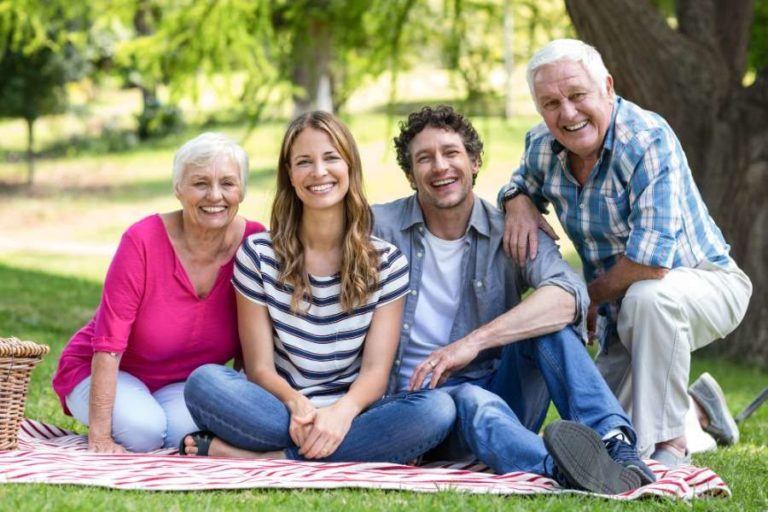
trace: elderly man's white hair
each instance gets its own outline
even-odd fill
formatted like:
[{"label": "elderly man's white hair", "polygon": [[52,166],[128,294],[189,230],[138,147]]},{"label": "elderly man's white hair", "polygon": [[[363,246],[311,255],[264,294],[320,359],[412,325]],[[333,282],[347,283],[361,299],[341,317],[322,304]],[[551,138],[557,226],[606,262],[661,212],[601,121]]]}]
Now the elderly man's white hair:
[{"label": "elderly man's white hair", "polygon": [[534,54],[527,65],[527,80],[531,95],[535,102],[534,81],[537,70],[544,65],[563,60],[568,60],[581,63],[590,77],[600,90],[604,92],[606,85],[606,79],[609,74],[598,51],[593,47],[579,40],[571,39],[557,39],[548,43]]},{"label": "elderly man's white hair", "polygon": [[245,195],[249,165],[248,157],[244,149],[229,137],[221,133],[213,132],[205,132],[185,143],[177,152],[174,158],[172,180],[173,191],[178,192],[185,170],[189,167],[203,168],[215,163],[222,158],[226,158],[239,167],[242,191]]}]

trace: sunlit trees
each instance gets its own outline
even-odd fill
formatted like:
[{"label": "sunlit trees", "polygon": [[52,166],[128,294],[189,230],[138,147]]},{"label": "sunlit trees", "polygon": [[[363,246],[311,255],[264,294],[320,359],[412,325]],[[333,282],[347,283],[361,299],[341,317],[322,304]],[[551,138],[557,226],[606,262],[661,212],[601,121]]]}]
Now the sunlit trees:
[{"label": "sunlit trees", "polygon": [[63,112],[67,104],[66,83],[81,76],[85,64],[77,50],[75,34],[85,19],[84,13],[76,7],[58,2],[3,2],[0,6],[0,117],[22,118],[27,126],[27,185],[31,185],[34,179],[35,163],[35,123],[41,116]]}]

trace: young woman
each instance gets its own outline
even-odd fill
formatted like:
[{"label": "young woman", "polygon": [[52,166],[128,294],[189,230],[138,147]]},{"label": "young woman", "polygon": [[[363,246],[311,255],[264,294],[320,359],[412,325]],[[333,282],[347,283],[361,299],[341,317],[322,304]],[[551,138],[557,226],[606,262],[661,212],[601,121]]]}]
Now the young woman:
[{"label": "young woman", "polygon": [[392,245],[371,236],[372,216],[363,191],[361,161],[350,130],[331,114],[313,111],[294,120],[287,129],[280,153],[276,195],[271,214],[271,232],[249,237],[237,253],[233,283],[237,292],[238,318],[246,375],[220,365],[207,365],[196,370],[187,381],[185,396],[191,415],[204,430],[184,437],[179,450],[183,454],[348,461],[373,461],[408,462],[443,441],[453,424],[456,412],[451,398],[442,391],[426,391],[383,397],[399,339],[404,298],[408,290],[408,267],[405,257]]}]

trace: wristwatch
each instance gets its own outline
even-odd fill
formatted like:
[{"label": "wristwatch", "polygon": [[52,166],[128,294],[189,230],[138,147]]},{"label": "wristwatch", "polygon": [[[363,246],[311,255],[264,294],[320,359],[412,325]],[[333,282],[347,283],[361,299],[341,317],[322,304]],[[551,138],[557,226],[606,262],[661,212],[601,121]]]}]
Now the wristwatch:
[{"label": "wristwatch", "polygon": [[512,185],[502,196],[503,201],[501,202],[505,203],[521,194],[524,194],[524,190],[516,185]]}]

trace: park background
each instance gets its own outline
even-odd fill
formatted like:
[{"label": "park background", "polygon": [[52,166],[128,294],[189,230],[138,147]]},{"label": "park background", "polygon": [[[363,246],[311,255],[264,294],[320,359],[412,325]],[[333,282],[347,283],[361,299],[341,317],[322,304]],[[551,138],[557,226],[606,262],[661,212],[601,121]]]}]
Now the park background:
[{"label": "park background", "polygon": [[[0,0],[0,337],[15,336],[50,344],[52,351],[32,376],[27,416],[85,431],[61,411],[49,383],[59,353],[71,334],[89,319],[99,301],[102,280],[121,233],[132,223],[149,214],[178,208],[169,183],[174,150],[201,131],[222,131],[243,144],[251,159],[248,191],[240,213],[266,223],[273,195],[278,148],[285,125],[294,114],[316,107],[337,112],[350,127],[361,149],[368,197],[372,203],[390,200],[412,192],[396,164],[391,142],[400,119],[423,104],[450,103],[469,115],[485,141],[485,157],[475,191],[490,202],[514,169],[522,153],[525,131],[539,121],[525,82],[525,61],[544,43],[556,37],[580,37],[599,48],[615,78],[618,93],[666,116],[678,133],[711,212],[733,247],[733,255],[752,278],[756,291],[742,328],[694,358],[692,377],[709,370],[721,383],[735,413],[768,384],[768,304],[765,299],[768,225],[768,0],[567,0],[165,0]],[[281,509],[432,510],[690,508],[664,501],[620,505],[585,498],[506,498],[443,493],[432,495],[369,491],[248,491],[185,493],[120,492],[67,486],[2,485],[0,499],[4,510],[77,510],[106,507],[116,510],[238,509],[247,506]],[[731,485],[735,498],[693,503],[694,509],[764,509],[768,506],[768,411],[764,407],[743,425],[742,441],[734,447],[696,456],[695,463],[712,467]],[[562,250],[573,267],[581,266],[570,244],[561,236]]]}]

